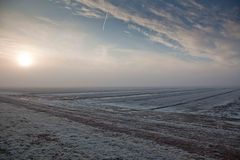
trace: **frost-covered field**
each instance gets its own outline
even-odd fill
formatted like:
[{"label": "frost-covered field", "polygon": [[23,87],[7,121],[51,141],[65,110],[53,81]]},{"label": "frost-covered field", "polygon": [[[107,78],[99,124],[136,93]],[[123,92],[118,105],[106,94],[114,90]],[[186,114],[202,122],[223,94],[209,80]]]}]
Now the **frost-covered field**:
[{"label": "frost-covered field", "polygon": [[1,91],[0,96],[0,129],[2,133],[0,135],[0,159],[94,159],[202,159],[240,159],[240,89],[235,88],[134,88],[100,89],[63,90],[21,91],[16,92],[10,91]]}]

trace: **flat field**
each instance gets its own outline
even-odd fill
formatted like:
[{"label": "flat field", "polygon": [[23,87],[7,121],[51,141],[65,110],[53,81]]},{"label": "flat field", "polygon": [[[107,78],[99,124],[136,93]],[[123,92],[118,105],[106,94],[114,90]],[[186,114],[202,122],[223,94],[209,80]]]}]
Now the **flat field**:
[{"label": "flat field", "polygon": [[97,88],[93,89],[67,89],[63,90],[57,89],[54,91],[48,90],[8,91],[3,89],[0,93],[0,159],[91,159],[95,160],[103,159],[107,160],[144,159],[216,159],[240,159],[240,89],[236,88],[105,88]]}]

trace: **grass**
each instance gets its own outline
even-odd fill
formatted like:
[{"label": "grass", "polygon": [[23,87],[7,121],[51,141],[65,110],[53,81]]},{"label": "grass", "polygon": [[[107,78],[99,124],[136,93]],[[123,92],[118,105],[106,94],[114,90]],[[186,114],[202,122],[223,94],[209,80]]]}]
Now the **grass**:
[{"label": "grass", "polygon": [[8,151],[5,149],[0,148],[0,154],[8,154]]}]

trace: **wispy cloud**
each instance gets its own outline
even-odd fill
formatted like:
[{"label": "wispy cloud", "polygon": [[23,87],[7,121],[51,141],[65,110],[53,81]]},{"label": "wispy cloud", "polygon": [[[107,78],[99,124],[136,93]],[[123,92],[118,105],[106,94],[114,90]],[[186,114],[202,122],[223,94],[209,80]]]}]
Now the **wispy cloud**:
[{"label": "wispy cloud", "polygon": [[59,25],[56,23],[57,22],[47,17],[40,17],[38,16],[35,18],[43,22],[54,25]]},{"label": "wispy cloud", "polygon": [[107,12],[103,23],[102,29],[103,29],[104,32],[106,23],[108,17],[108,13]]},{"label": "wispy cloud", "polygon": [[[170,48],[177,49],[181,52],[187,53],[194,56],[203,55],[207,56],[212,59],[226,63],[239,63],[240,59],[240,39],[239,35],[240,31],[240,23],[236,13],[240,10],[237,6],[231,11],[216,7],[207,6],[199,3],[199,1],[192,0],[186,1],[175,1],[173,4],[168,1],[160,1],[158,5],[153,1],[146,1],[142,0],[138,1],[132,1],[126,5],[124,1],[85,0],[75,0],[74,5],[66,2],[65,4],[71,7],[73,11],[81,9],[80,5],[88,8],[84,14],[79,13],[79,15],[85,16],[86,14],[94,14],[94,17],[102,17],[102,14],[106,12],[115,18],[125,22],[140,26],[153,31],[154,34],[149,34],[146,36],[146,32],[142,32],[149,40],[157,42]],[[140,6],[141,3],[145,5]]]},{"label": "wispy cloud", "polygon": [[85,6],[85,3],[81,3],[77,1],[71,0],[59,0],[61,1],[54,0],[50,0],[53,2],[57,3],[61,3],[66,6],[65,7],[66,9],[71,11],[73,15],[79,15],[91,18],[104,18],[104,12],[102,10],[95,8],[92,7],[87,4]]}]

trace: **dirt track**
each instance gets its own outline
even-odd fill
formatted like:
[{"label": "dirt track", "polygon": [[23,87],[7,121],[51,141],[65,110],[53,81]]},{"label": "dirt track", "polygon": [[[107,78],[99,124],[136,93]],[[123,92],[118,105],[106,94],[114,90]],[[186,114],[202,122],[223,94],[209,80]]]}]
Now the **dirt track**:
[{"label": "dirt track", "polygon": [[172,146],[190,153],[212,158],[221,159],[240,159],[240,126],[229,123],[233,119],[228,119],[218,118],[200,115],[196,115],[175,113],[166,113],[150,111],[140,111],[136,112],[122,111],[109,111],[101,109],[96,109],[82,108],[78,110],[49,106],[28,101],[21,100],[8,97],[0,97],[0,102],[14,104],[14,105],[39,112],[43,112],[53,116],[64,118],[102,130],[104,132],[110,132],[124,134],[134,137],[149,140],[160,145]]}]

